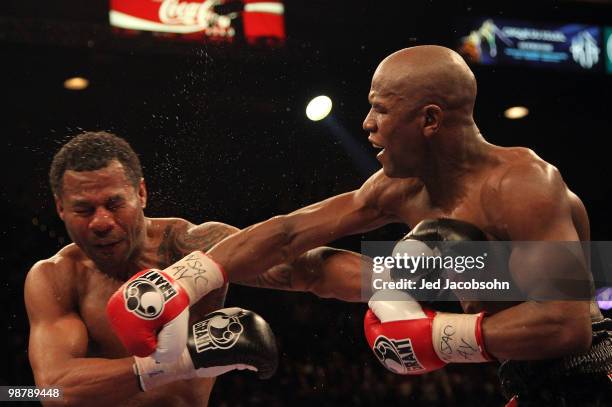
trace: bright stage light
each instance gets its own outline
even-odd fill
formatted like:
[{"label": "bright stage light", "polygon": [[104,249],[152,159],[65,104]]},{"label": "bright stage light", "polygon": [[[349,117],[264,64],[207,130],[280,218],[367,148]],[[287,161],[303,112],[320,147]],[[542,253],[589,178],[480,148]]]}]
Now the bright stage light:
[{"label": "bright stage light", "polygon": [[309,102],[306,108],[306,115],[310,120],[314,121],[318,121],[323,119],[328,116],[331,111],[332,107],[332,102],[330,98],[322,95],[316,97]]},{"label": "bright stage light", "polygon": [[505,110],[504,115],[506,118],[511,119],[519,119],[524,117],[528,115],[529,111],[526,107],[522,106],[515,106],[509,108]]},{"label": "bright stage light", "polygon": [[64,86],[66,89],[73,90],[82,90],[88,87],[89,83],[89,82],[86,78],[80,77],[71,77],[73,78],[69,78],[64,81]]}]

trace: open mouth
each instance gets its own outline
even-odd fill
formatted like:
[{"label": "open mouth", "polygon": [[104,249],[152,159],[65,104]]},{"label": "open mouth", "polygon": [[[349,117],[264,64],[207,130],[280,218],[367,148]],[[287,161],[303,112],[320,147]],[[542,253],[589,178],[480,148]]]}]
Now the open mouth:
[{"label": "open mouth", "polygon": [[94,246],[99,249],[105,250],[106,249],[111,249],[113,248],[121,242],[121,240],[113,242],[95,244]]},{"label": "open mouth", "polygon": [[384,146],[383,146],[379,144],[374,141],[373,137],[369,137],[368,140],[375,149],[384,149]]}]

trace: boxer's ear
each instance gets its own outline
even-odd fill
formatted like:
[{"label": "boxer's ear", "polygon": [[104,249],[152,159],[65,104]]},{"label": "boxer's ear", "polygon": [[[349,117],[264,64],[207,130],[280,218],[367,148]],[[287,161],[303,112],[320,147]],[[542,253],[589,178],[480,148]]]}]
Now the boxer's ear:
[{"label": "boxer's ear", "polygon": [[146,208],[147,198],[147,192],[146,185],[144,179],[145,178],[141,178],[138,188],[138,195],[141,206],[143,209]]},{"label": "boxer's ear", "polygon": [[423,107],[424,116],[423,133],[426,137],[430,137],[437,133],[440,126],[443,114],[442,110],[439,106],[434,104],[430,104]]},{"label": "boxer's ear", "polygon": [[60,197],[56,194],[54,194],[54,198],[56,210],[60,219],[64,220],[64,209],[61,197]]}]

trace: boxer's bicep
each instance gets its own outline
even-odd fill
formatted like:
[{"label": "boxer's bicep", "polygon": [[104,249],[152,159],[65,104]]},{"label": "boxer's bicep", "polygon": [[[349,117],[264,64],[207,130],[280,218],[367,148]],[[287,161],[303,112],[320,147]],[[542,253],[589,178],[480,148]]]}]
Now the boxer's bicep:
[{"label": "boxer's bicep", "polygon": [[486,318],[483,324],[486,349],[501,359],[536,359],[557,357],[586,350],[590,342],[590,318],[588,300],[571,300],[585,294],[584,289],[590,282],[586,269],[577,231],[573,223],[566,187],[555,168],[540,166],[528,166],[512,169],[497,186],[495,204],[490,206],[496,211],[490,214],[496,224],[505,230],[506,238],[512,241],[512,250],[509,263],[509,271],[513,279],[522,292],[526,301]]},{"label": "boxer's bicep", "polygon": [[572,216],[570,197],[558,171],[551,167],[531,166],[510,171],[500,184],[499,215],[499,224],[504,225],[508,237],[513,243],[509,266],[510,273],[517,284],[526,294],[535,297],[551,296],[554,290],[559,290],[571,297],[555,298],[551,299],[578,299],[580,292],[570,293],[566,291],[573,288],[583,290],[590,282],[590,275],[587,270],[584,253]]},{"label": "boxer's bicep", "polygon": [[57,380],[63,365],[71,359],[86,356],[88,341],[87,329],[75,310],[70,309],[69,301],[66,297],[51,279],[50,272],[45,266],[35,266],[28,274],[26,279],[24,296],[30,325],[29,352],[29,358],[37,384],[50,384]]},{"label": "boxer's bicep", "polygon": [[365,197],[361,189],[336,196],[295,211],[285,216],[286,226],[298,247],[300,242],[307,242],[311,240],[315,240],[320,242],[317,246],[324,244],[343,236],[365,232],[380,227],[397,219],[382,209],[376,201]]}]

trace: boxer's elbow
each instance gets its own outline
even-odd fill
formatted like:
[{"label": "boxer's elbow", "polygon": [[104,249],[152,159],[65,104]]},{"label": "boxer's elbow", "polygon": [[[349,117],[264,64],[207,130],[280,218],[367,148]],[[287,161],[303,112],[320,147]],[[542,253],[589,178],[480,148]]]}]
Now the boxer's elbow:
[{"label": "boxer's elbow", "polygon": [[61,381],[59,373],[54,371],[46,371],[42,372],[38,371],[34,371],[34,379],[36,387],[63,387],[63,383]]},{"label": "boxer's elbow", "polygon": [[62,389],[62,395],[61,399],[41,399],[41,404],[44,406],[69,406],[78,405],[74,398],[69,395],[73,393],[70,386],[61,379],[61,375],[57,372],[46,372],[35,374],[35,383],[38,388],[58,388]]},{"label": "boxer's elbow", "polygon": [[582,354],[588,351],[591,345],[592,337],[592,332],[590,318],[571,317],[563,320],[560,337],[560,346],[564,355]]},{"label": "boxer's elbow", "polygon": [[321,298],[335,298],[343,301],[356,302],[361,301],[361,258],[357,254],[329,247],[319,247],[308,252],[304,255],[299,257],[307,260],[308,267],[301,267],[309,271],[310,281],[309,291]]},{"label": "boxer's elbow", "polygon": [[62,392],[62,397],[59,399],[45,399],[40,403],[44,406],[68,406],[95,405],[91,398],[84,394],[84,387],[70,377],[72,376],[67,372],[58,370],[41,373],[35,375],[35,383],[37,387],[54,388],[59,388]]},{"label": "boxer's elbow", "polygon": [[543,352],[547,354],[546,358],[555,357],[559,357],[586,352],[591,345],[592,336],[591,321],[588,302],[579,301],[552,301],[541,303],[537,308],[539,312],[534,313],[541,324],[542,334],[540,345],[546,344],[545,348],[551,353]]}]

